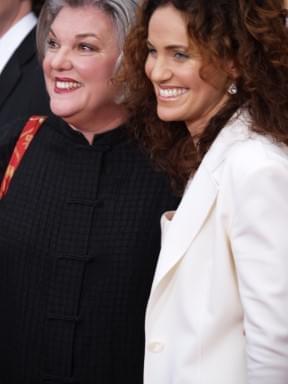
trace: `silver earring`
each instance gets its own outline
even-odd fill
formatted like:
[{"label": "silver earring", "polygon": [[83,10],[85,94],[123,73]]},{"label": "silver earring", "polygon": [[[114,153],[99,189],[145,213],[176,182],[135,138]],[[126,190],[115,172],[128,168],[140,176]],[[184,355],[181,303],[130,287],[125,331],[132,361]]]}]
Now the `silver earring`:
[{"label": "silver earring", "polygon": [[235,82],[233,82],[228,86],[227,91],[230,95],[234,95],[237,94],[238,91],[237,86]]}]

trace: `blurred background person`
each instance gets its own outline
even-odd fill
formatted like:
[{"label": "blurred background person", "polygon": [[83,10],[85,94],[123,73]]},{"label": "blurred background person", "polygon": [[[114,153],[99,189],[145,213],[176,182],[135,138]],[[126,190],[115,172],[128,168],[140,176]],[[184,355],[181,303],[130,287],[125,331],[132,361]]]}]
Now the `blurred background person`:
[{"label": "blurred background person", "polygon": [[162,217],[162,247],[158,261],[146,314],[145,384],[288,384],[288,239],[287,234],[288,210],[288,37],[282,0],[251,1],[243,0],[145,0],[138,24],[128,38],[124,55],[126,59],[127,87],[130,92],[130,108],[135,117],[136,133],[162,169],[166,169],[184,196],[176,212],[166,212]]},{"label": "blurred background person", "polygon": [[[0,305],[2,309],[0,319],[0,384],[65,383],[100,384],[142,384],[144,353],[144,314],[160,246],[160,216],[166,209],[176,209],[177,200],[172,194],[166,176],[154,170],[147,156],[127,133],[129,117],[125,108],[118,103],[123,88],[115,85],[112,78],[119,63],[125,36],[134,18],[136,3],[132,0],[49,0],[44,4],[39,20],[38,45],[53,114],[42,125],[31,143],[0,202]],[[0,136],[0,176],[1,180],[24,122],[16,121]]]},{"label": "blurred background person", "polygon": [[42,70],[38,60],[36,49],[36,27],[37,19],[36,15],[40,11],[43,1],[41,0],[1,0],[0,5],[0,131],[5,129],[5,124],[12,120],[33,114],[47,114],[49,111],[49,100],[44,83]]}]

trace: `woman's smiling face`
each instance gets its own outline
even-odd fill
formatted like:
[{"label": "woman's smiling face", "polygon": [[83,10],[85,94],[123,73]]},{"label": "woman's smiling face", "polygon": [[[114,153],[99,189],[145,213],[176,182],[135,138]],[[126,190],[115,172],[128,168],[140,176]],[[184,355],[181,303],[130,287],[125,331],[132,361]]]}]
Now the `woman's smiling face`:
[{"label": "woman's smiling face", "polygon": [[222,70],[211,67],[209,69],[209,73],[213,74],[212,81],[208,83],[200,77],[200,70],[203,64],[203,61],[197,49],[191,48],[192,43],[187,31],[187,22],[184,14],[178,11],[173,5],[169,4],[160,7],[155,10],[151,17],[148,28],[148,54],[145,67],[146,74],[153,84],[157,100],[157,111],[159,118],[165,121],[184,121],[192,135],[199,134],[207,124],[210,118],[215,115],[228,98],[226,90],[227,82],[227,74]]},{"label": "woman's smiling face", "polygon": [[115,96],[115,90],[111,84],[111,80],[117,59],[120,53],[116,31],[111,17],[98,8],[92,6],[71,8],[65,5],[61,10],[52,24],[47,40],[47,46],[43,63],[44,74],[49,95],[52,112],[61,117],[70,124],[80,128],[84,127],[88,128],[97,120],[102,120],[104,126],[106,121],[117,107],[114,100]]}]

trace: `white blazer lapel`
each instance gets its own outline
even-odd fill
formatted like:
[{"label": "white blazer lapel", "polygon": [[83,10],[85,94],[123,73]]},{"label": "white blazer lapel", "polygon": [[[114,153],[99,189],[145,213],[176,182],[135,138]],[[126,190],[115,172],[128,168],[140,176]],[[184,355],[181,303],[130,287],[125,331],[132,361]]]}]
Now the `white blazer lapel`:
[{"label": "white blazer lapel", "polygon": [[227,125],[220,133],[207,153],[193,179],[188,187],[176,212],[169,226],[163,242],[155,274],[150,297],[165,276],[176,264],[181,259],[199,231],[208,216],[211,209],[215,201],[218,191],[217,171],[220,165],[225,159],[227,153],[233,145],[249,136],[247,113],[236,113]]},{"label": "white blazer lapel", "polygon": [[208,215],[217,195],[217,185],[205,167],[201,166],[188,187],[184,196],[169,226],[164,240],[162,246],[154,278],[152,292],[160,281],[179,260],[184,254],[199,231]]}]

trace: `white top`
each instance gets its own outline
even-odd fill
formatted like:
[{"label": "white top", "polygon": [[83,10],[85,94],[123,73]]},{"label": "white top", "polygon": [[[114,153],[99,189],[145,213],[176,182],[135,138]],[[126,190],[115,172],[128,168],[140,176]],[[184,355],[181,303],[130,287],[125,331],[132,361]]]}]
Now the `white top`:
[{"label": "white top", "polygon": [[37,19],[33,12],[31,12],[25,16],[10,28],[0,39],[0,75],[4,68],[11,57],[15,51],[24,39],[34,27],[37,23]]}]

